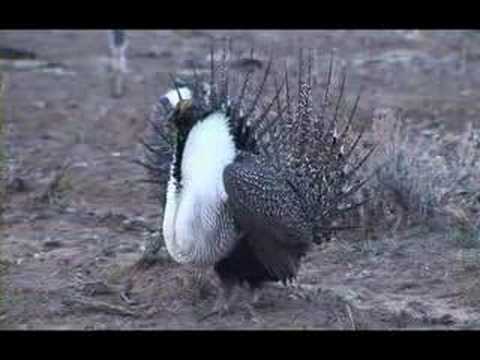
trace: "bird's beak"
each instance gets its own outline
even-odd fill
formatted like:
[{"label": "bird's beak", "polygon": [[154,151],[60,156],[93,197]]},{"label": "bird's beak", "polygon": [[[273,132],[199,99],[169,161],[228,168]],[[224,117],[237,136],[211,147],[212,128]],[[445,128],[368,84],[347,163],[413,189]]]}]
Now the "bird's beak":
[{"label": "bird's beak", "polygon": [[183,100],[179,101],[177,105],[175,110],[179,117],[180,116],[184,116],[187,112],[192,106],[192,101],[189,99],[185,100]]}]

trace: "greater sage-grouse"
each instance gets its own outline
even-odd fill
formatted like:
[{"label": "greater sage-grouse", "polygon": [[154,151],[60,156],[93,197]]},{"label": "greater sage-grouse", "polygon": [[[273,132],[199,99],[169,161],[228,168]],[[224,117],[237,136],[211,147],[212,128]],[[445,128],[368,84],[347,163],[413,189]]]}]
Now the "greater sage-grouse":
[{"label": "greater sage-grouse", "polygon": [[[312,51],[306,56],[300,51],[294,91],[287,71],[275,70],[271,56],[261,70],[253,66],[244,71],[238,70],[228,51],[224,49],[218,57],[211,51],[208,75],[202,76],[195,68],[190,79],[183,81],[173,80],[174,86],[155,106],[151,122],[152,132],[146,144],[146,166],[151,181],[167,187],[164,204],[163,235],[167,250],[175,261],[208,267],[213,266],[221,281],[222,287],[215,310],[227,309],[234,285],[248,284],[254,295],[265,281],[286,283],[296,276],[302,258],[314,243],[321,243],[332,230],[334,221],[359,205],[352,197],[368,179],[361,178],[359,169],[373,151],[357,151],[363,130],[354,135],[352,124],[359,100],[359,95],[349,107],[344,95],[345,71],[335,71],[332,56],[323,83],[317,80],[312,69]],[[257,63],[252,50],[250,61]]]}]

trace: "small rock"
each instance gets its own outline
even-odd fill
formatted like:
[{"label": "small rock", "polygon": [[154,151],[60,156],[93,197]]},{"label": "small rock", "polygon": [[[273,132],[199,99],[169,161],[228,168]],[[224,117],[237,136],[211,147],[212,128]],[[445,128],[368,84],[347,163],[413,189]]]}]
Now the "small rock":
[{"label": "small rock", "polygon": [[121,245],[117,250],[118,253],[132,253],[136,252],[137,247],[134,245]]},{"label": "small rock", "polygon": [[455,323],[455,321],[452,315],[450,314],[444,314],[439,320],[439,321],[441,324],[450,325]]},{"label": "small rock", "polygon": [[55,138],[51,135],[47,133],[48,134],[43,134],[39,137],[43,140],[51,140]]},{"label": "small rock", "polygon": [[28,59],[32,60],[37,58],[36,54],[33,52],[29,50],[20,49],[5,47],[1,47],[0,50],[0,58],[5,59],[15,60],[20,59]]},{"label": "small rock", "polygon": [[87,162],[79,162],[75,164],[74,163],[73,167],[88,168],[89,166]]},{"label": "small rock", "polygon": [[16,192],[25,192],[29,190],[29,187],[24,179],[20,177],[15,177],[7,184],[7,188],[9,191]]},{"label": "small rock", "polygon": [[43,247],[47,250],[49,250],[61,247],[63,246],[63,243],[61,241],[55,240],[48,240],[43,243]]},{"label": "small rock", "polygon": [[158,57],[162,52],[161,48],[157,45],[152,45],[154,46],[151,46],[148,52],[148,56],[149,55],[152,57]]},{"label": "small rock", "polygon": [[162,55],[162,51],[159,46],[155,45],[154,45],[150,47],[150,48],[147,52],[140,54],[141,56],[149,58],[157,58],[161,56]]},{"label": "small rock", "polygon": [[44,101],[35,101],[32,104],[35,108],[40,109],[45,109],[47,107],[47,103]]},{"label": "small rock", "polygon": [[246,58],[242,58],[242,59],[237,60],[232,63],[232,67],[235,68],[239,69],[243,69],[247,71],[252,71],[257,69],[261,69],[263,66],[262,60]]},{"label": "small rock", "polygon": [[67,70],[61,67],[56,67],[55,65],[57,64],[47,64],[48,66],[41,70],[43,71],[41,72],[50,73],[57,76],[75,76],[76,74],[75,72]]},{"label": "small rock", "polygon": [[159,53],[160,56],[164,58],[168,58],[173,57],[173,53],[172,52],[168,50],[164,50]]},{"label": "small rock", "polygon": [[106,295],[111,294],[115,292],[112,288],[103,282],[99,281],[85,284],[83,287],[82,292],[89,296],[102,295]]},{"label": "small rock", "polygon": [[451,314],[446,314],[438,318],[433,318],[429,319],[431,324],[436,325],[451,325],[455,323],[455,320]]},{"label": "small rock", "polygon": [[79,105],[76,101],[72,100],[67,103],[67,107],[71,109],[75,109],[79,107]]},{"label": "small rock", "polygon": [[[101,253],[102,253],[103,256],[108,257],[115,257],[116,254],[113,248],[104,248]],[[96,258],[96,260],[98,260],[101,258]]]},{"label": "small rock", "polygon": [[133,81],[136,83],[143,84],[145,81],[145,77],[141,75],[136,75],[133,77]]}]

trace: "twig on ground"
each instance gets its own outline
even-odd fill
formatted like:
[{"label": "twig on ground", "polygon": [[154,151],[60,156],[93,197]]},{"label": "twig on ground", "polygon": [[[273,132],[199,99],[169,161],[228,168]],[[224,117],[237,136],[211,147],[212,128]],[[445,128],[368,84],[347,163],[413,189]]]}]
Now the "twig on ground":
[{"label": "twig on ground", "polygon": [[352,327],[353,330],[357,330],[357,329],[353,316],[350,305],[347,302],[346,307],[347,311]]},{"label": "twig on ground", "polygon": [[92,300],[78,297],[75,297],[64,301],[65,305],[71,306],[79,308],[84,311],[89,312],[100,312],[109,314],[113,315],[128,316],[132,316],[136,317],[140,316],[138,313],[131,311],[120,306],[101,301],[96,300]]}]

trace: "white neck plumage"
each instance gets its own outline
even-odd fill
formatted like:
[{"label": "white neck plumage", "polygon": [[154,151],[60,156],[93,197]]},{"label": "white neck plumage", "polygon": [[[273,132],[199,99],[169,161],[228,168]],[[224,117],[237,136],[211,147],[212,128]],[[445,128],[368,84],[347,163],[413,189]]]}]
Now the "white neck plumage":
[{"label": "white neck plumage", "polygon": [[[221,232],[228,228],[230,219],[225,219],[223,207],[227,199],[223,181],[223,169],[234,160],[236,152],[233,138],[229,130],[228,119],[224,113],[216,112],[197,123],[191,130],[187,137],[181,163],[181,187],[173,176],[173,164],[167,190],[166,206],[164,212],[163,233],[167,249],[170,254],[179,263],[212,264],[227,254],[231,249],[230,242],[222,242],[226,234]],[[218,226],[221,221],[223,226]]]}]

